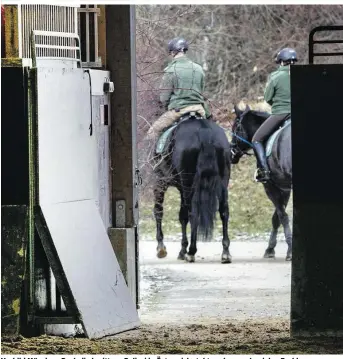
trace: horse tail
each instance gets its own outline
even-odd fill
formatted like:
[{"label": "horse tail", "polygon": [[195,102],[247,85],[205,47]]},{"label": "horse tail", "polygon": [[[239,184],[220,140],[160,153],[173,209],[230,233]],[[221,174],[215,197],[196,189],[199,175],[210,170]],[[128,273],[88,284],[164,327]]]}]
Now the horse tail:
[{"label": "horse tail", "polygon": [[192,207],[192,220],[198,228],[199,234],[204,241],[210,240],[212,235],[214,224],[215,216],[217,209],[217,198],[222,197],[222,184],[220,178],[217,158],[216,149],[213,143],[212,132],[211,128],[201,128],[198,133],[200,142],[200,151],[198,157],[193,185]]}]

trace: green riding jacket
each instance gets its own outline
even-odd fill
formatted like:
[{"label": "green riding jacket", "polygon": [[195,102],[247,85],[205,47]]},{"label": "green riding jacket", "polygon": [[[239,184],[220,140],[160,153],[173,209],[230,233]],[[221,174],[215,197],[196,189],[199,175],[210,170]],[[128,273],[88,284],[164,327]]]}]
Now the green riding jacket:
[{"label": "green riding jacket", "polygon": [[168,110],[175,109],[180,109],[192,105],[199,104],[203,105],[207,118],[210,114],[208,106],[205,101],[203,95],[205,85],[204,80],[205,75],[202,67],[192,61],[186,56],[182,56],[173,60],[164,70],[164,75],[161,82],[160,89],[160,101]]},{"label": "green riding jacket", "polygon": [[264,94],[264,98],[267,103],[272,106],[271,110],[272,114],[285,114],[291,112],[291,106],[290,83],[290,66],[280,66],[277,70],[270,74],[265,90]]}]

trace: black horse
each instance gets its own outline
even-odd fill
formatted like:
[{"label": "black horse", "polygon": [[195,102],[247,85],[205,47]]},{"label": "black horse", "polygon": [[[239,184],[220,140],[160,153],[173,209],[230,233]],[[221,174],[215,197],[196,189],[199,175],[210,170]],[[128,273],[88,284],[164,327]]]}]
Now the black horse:
[{"label": "black horse", "polygon": [[[228,204],[228,185],[230,173],[230,145],[227,137],[222,128],[212,121],[193,116],[185,115],[173,131],[172,138],[164,154],[157,159],[159,162],[154,171],[156,175],[156,182],[154,186],[154,197],[155,201],[154,212],[157,229],[156,239],[158,243],[157,250],[157,257],[162,258],[168,254],[163,241],[162,223],[164,195],[169,186],[174,186],[179,190],[181,198],[179,218],[182,228],[182,244],[178,259],[194,262],[197,249],[196,245],[198,231],[206,241],[212,234],[215,217],[219,205],[219,209],[223,230],[222,244],[223,248],[221,263],[231,263],[231,256],[229,250],[230,242],[228,232],[229,209]],[[191,226],[191,242],[187,253],[188,242],[186,230],[189,221]]]},{"label": "black horse", "polygon": [[[272,228],[268,246],[263,257],[268,258],[275,258],[275,253],[276,239],[280,222],[284,229],[285,238],[288,246],[286,260],[292,260],[292,235],[289,223],[288,215],[286,209],[290,196],[292,188],[292,169],[291,136],[291,124],[283,130],[274,142],[270,156],[268,158],[271,180],[263,184],[266,194],[275,206],[275,211],[272,217]],[[232,128],[233,134],[231,156],[231,164],[237,164],[242,156],[248,152],[251,147],[251,143],[253,136],[259,127],[270,115],[269,113],[251,110],[248,105],[244,111],[239,110],[236,105],[234,109],[236,118]]]}]

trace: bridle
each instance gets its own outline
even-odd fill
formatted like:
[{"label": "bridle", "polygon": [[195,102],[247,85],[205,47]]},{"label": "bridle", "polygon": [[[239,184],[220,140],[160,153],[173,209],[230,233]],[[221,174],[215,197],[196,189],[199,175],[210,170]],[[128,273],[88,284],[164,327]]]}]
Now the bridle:
[{"label": "bridle", "polygon": [[231,152],[232,156],[238,156],[239,158],[245,155],[246,155],[250,156],[254,154],[248,152],[253,146],[252,144],[243,137],[246,133],[243,127],[242,122],[243,117],[244,113],[238,118],[238,120],[236,123],[235,129],[236,130],[232,131],[232,135],[243,142],[247,143],[247,144],[251,147],[245,150],[240,149],[236,142],[231,147]]}]

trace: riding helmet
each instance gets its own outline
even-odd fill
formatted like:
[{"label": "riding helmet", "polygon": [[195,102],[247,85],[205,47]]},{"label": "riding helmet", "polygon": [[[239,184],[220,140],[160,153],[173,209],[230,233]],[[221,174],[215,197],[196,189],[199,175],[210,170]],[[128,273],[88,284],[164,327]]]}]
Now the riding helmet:
[{"label": "riding helmet", "polygon": [[180,37],[177,37],[169,41],[168,46],[168,51],[171,52],[173,52],[172,51],[177,53],[180,52],[186,52],[188,49],[188,43],[184,38]]},{"label": "riding helmet", "polygon": [[298,61],[297,56],[297,54],[295,50],[291,48],[285,48],[278,52],[278,53],[275,60],[276,62],[276,63],[280,64],[282,62],[280,61],[287,62],[294,62]]}]

